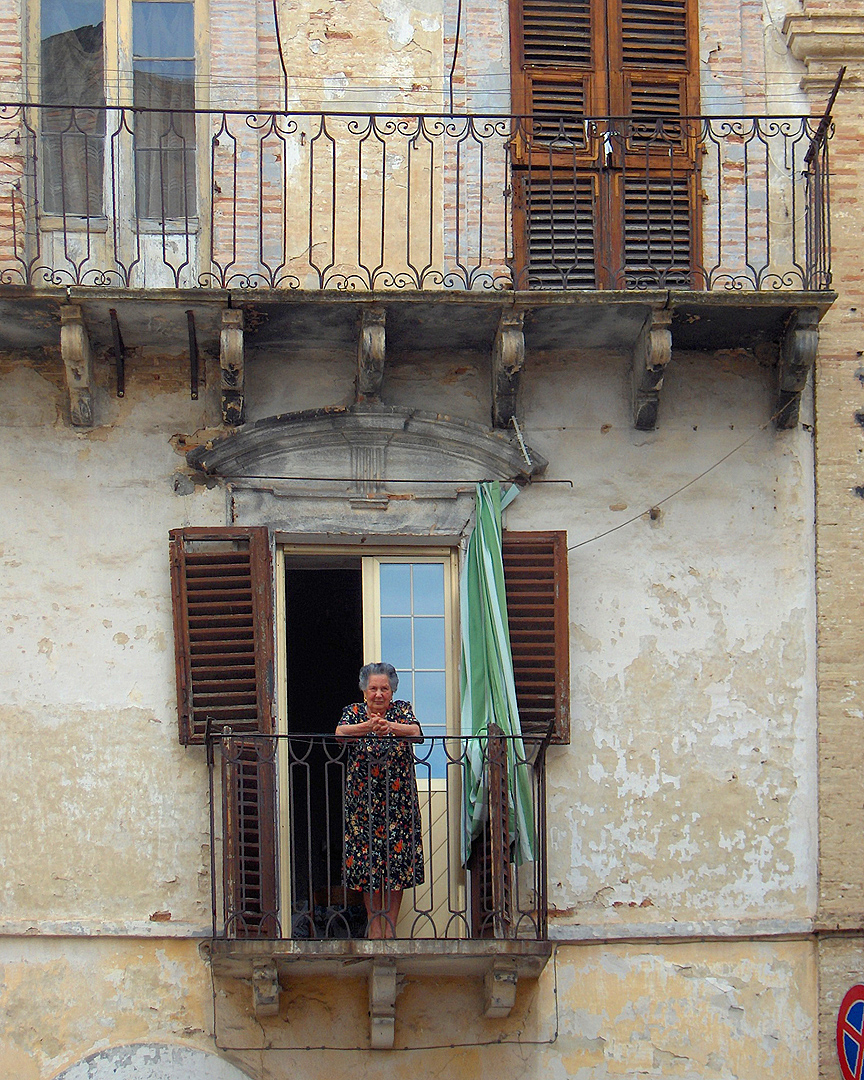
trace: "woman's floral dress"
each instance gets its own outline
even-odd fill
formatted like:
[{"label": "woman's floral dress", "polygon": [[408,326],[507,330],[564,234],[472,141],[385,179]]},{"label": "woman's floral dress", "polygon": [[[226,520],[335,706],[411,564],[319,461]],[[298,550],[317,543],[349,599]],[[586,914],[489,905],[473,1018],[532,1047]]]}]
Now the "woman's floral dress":
[{"label": "woman's floral dress", "polygon": [[[346,834],[345,839],[346,886],[371,891],[409,888],[424,883],[424,871],[421,823],[411,740],[399,737],[369,735],[348,741],[345,801]],[[386,714],[386,720],[401,723],[417,723],[410,702],[393,700]],[[345,706],[340,721],[342,725],[361,723],[367,719],[366,703]]]}]

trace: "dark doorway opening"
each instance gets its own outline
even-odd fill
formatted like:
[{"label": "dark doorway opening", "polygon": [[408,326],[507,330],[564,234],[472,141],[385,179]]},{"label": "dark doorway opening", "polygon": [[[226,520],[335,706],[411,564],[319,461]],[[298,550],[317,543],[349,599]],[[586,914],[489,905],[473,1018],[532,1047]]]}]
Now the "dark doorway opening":
[{"label": "dark doorway opening", "polygon": [[[364,921],[361,897],[344,893],[342,868],[344,827],[344,751],[332,736],[344,706],[361,699],[357,680],[363,657],[362,581],[360,558],[286,557],[287,728],[289,736],[291,851],[291,937],[335,936],[346,937],[362,932]],[[331,736],[325,740],[302,738],[306,735]]]}]

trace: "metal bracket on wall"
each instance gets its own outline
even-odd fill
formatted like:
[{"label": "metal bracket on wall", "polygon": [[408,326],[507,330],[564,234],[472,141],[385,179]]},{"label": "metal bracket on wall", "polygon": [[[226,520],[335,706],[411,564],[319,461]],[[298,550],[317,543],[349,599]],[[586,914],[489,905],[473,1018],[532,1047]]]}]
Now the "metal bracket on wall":
[{"label": "metal bracket on wall", "polygon": [[111,324],[116,375],[116,396],[122,399],[125,395],[125,362],[126,356],[125,345],[120,328],[116,309],[111,308],[109,312]]},{"label": "metal bracket on wall", "polygon": [[199,354],[194,314],[192,310],[186,311],[188,329],[189,343],[190,373],[190,392],[192,400],[197,400],[199,387]]}]

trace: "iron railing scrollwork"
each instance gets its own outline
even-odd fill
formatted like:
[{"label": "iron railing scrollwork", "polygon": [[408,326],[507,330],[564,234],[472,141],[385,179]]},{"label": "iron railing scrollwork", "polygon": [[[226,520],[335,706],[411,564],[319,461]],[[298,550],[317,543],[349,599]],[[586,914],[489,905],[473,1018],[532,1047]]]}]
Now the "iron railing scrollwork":
[{"label": "iron railing scrollwork", "polygon": [[[235,938],[351,939],[367,935],[367,917],[362,888],[351,888],[346,855],[358,841],[355,818],[357,793],[345,786],[359,777],[352,742],[325,735],[238,735],[208,731],[212,873],[213,937]],[[546,755],[548,739],[523,741],[492,732],[483,738],[435,737],[411,744],[417,788],[416,810],[406,811],[406,801],[395,798],[375,806],[363,820],[384,835],[397,837],[375,870],[387,895],[393,850],[420,864],[422,883],[405,890],[398,922],[386,935],[412,939],[498,938],[544,940],[547,934]],[[388,764],[387,739],[379,753],[364,750],[360,763],[361,786],[367,771],[387,790],[405,778]],[[465,836],[465,788],[477,775],[483,776],[484,823],[473,839]],[[518,789],[524,802],[517,813],[512,801]],[[404,858],[393,875],[404,873]]]},{"label": "iron railing scrollwork", "polygon": [[830,127],[811,117],[593,117],[563,121],[502,115],[359,114],[144,110],[8,104],[0,106],[0,283],[30,285],[302,290],[450,290],[686,288],[716,290],[826,290],[831,284],[828,170]]}]

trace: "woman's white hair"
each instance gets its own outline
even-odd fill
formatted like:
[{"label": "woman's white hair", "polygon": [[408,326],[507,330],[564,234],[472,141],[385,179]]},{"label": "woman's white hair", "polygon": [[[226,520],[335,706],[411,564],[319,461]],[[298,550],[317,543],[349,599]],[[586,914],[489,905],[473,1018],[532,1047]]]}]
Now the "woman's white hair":
[{"label": "woman's white hair", "polygon": [[359,687],[363,692],[367,689],[370,677],[374,675],[385,675],[388,679],[391,691],[395,694],[399,682],[399,678],[395,668],[390,663],[383,662],[365,664],[361,669],[359,675]]}]

